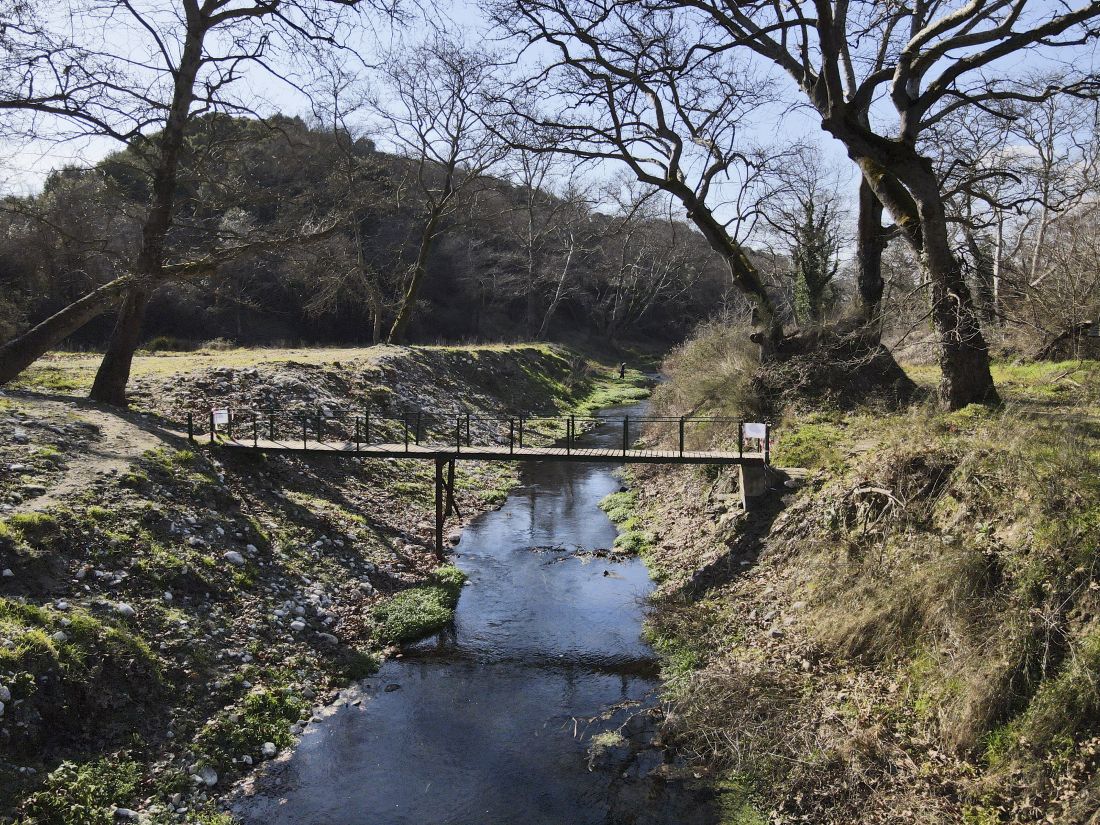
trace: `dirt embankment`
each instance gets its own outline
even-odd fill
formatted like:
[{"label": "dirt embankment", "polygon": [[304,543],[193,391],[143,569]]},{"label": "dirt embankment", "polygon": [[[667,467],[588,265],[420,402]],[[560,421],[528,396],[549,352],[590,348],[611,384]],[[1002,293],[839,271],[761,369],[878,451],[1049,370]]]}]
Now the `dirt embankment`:
[{"label": "dirt embankment", "polygon": [[[0,394],[0,773],[0,819],[47,823],[109,823],[139,810],[146,822],[222,822],[216,802],[248,768],[287,749],[333,689],[370,670],[394,645],[445,622],[461,582],[450,568],[437,571],[431,536],[432,468],[413,460],[259,458],[212,451],[165,435],[159,424],[215,404],[242,410],[281,407],[390,410],[463,407],[477,417],[508,409],[553,412],[581,402],[600,386],[600,369],[557,349],[521,347],[380,349],[354,360],[310,363],[227,357],[233,366],[188,362],[180,373],[150,370],[136,379],[135,413],[121,414],[73,399],[22,390]],[[501,502],[512,479],[509,468],[474,464],[459,467],[457,498],[466,517]]]},{"label": "dirt embankment", "polygon": [[942,413],[922,403],[896,412],[862,408],[789,414],[777,425],[776,463],[808,469],[793,481],[776,474],[765,505],[747,517],[728,494],[736,488],[730,473],[646,467],[633,471],[634,530],[645,532],[645,557],[660,581],[648,629],[663,657],[669,710],[665,733],[710,774],[723,793],[728,823],[951,823],[1048,822],[1096,825],[1100,801],[1100,431],[1096,424],[1100,364],[997,367],[1009,408]]}]

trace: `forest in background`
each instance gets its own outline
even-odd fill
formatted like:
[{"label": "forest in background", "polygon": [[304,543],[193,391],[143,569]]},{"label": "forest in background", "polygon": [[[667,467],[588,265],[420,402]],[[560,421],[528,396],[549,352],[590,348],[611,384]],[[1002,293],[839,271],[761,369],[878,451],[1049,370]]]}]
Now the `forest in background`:
[{"label": "forest in background", "polygon": [[[277,117],[265,122],[211,115],[198,122],[187,142],[178,189],[178,214],[168,240],[177,258],[200,253],[204,244],[262,232],[269,238],[342,217],[335,231],[318,241],[289,248],[263,248],[221,267],[215,277],[164,286],[151,300],[143,338],[170,346],[221,339],[244,345],[286,343],[368,343],[384,336],[396,310],[403,279],[417,252],[425,200],[416,188],[417,167],[410,159],[377,150],[372,141],[312,128],[299,118]],[[599,192],[571,191],[562,196],[487,175],[467,189],[445,220],[428,258],[428,271],[408,339],[421,342],[576,337],[652,339],[665,344],[681,340],[694,325],[732,300],[721,263],[695,231],[639,199],[614,211],[595,209]],[[150,180],[137,153],[123,150],[88,168],[66,168],[53,173],[38,196],[6,199],[0,207],[0,337],[5,339],[127,271],[140,241],[141,210],[148,201]],[[110,333],[112,319],[104,315],[72,336],[70,346],[101,347]]]}]

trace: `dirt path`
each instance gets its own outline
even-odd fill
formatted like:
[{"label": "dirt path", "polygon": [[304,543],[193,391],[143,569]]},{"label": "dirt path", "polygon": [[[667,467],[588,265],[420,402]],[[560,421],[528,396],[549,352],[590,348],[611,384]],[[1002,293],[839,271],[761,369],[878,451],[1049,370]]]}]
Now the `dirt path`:
[{"label": "dirt path", "polygon": [[175,438],[138,415],[109,409],[81,400],[21,394],[12,398],[28,416],[27,428],[32,437],[29,450],[49,442],[48,436],[55,433],[58,426],[67,426],[71,433],[75,424],[86,436],[66,439],[66,447],[60,451],[64,460],[55,474],[51,474],[43,494],[27,498],[12,509],[14,513],[43,511],[62,502],[68,498],[91,489],[99,479],[124,473],[145,451],[175,442]]}]

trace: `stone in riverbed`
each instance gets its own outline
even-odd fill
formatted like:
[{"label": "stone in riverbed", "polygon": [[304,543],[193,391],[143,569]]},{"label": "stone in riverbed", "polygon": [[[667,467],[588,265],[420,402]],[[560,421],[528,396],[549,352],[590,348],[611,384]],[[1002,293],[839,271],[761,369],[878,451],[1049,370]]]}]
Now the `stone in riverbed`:
[{"label": "stone in riverbed", "polygon": [[235,566],[242,566],[246,563],[244,558],[238,551],[228,551],[223,554],[223,558],[229,563]]},{"label": "stone in riverbed", "polygon": [[264,758],[271,759],[277,754],[277,748],[275,744],[271,742],[266,742],[262,744],[261,752]]}]

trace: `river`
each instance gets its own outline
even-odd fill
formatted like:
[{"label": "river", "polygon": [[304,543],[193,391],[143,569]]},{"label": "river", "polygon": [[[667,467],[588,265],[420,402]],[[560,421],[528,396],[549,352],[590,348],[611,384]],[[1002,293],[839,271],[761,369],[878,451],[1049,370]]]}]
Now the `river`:
[{"label": "river", "polygon": [[[599,500],[620,488],[614,465],[546,462],[525,464],[520,483],[500,510],[478,516],[463,532],[454,561],[468,576],[452,629],[416,645],[358,686],[355,700],[344,701],[307,730],[289,761],[260,784],[260,793],[239,803],[236,812],[249,825],[576,825],[708,824],[718,821],[705,790],[661,778],[664,752],[648,745],[658,685],[653,651],[642,640],[643,601],[652,584],[639,558],[613,561],[589,551],[611,548],[617,531],[598,507]],[[588,752],[593,735],[621,728],[627,738],[593,761]],[[588,446],[617,443],[622,429],[611,423],[583,436]],[[638,406],[605,411],[604,416],[638,414]]]}]

